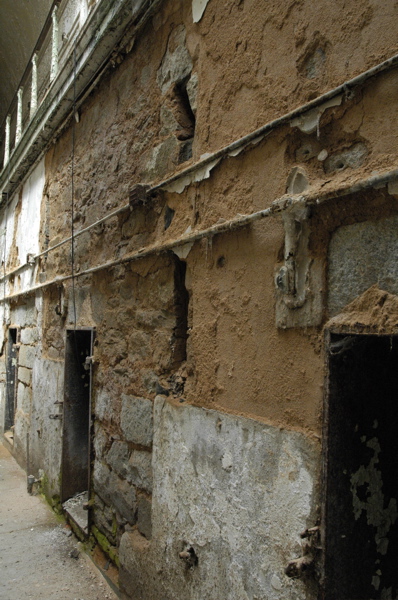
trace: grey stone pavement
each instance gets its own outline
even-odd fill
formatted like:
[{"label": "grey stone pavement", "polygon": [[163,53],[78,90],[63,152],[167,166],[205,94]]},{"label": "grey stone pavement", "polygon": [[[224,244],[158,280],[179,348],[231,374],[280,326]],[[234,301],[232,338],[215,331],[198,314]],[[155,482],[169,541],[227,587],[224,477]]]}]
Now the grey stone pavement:
[{"label": "grey stone pavement", "polygon": [[27,490],[26,474],[18,465],[4,446],[0,442],[0,600],[117,600],[117,597],[90,559],[82,550],[80,545],[64,522],[60,522],[41,497],[28,495]]}]

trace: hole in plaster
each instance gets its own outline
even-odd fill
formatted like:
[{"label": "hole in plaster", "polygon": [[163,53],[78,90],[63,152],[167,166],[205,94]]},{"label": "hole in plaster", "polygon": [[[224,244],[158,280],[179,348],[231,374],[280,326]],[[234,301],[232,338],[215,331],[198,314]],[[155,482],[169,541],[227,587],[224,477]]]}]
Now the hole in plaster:
[{"label": "hole in plaster", "polygon": [[174,297],[176,321],[171,342],[172,350],[172,368],[178,368],[186,359],[186,349],[188,334],[188,316],[189,294],[185,284],[186,270],[186,263],[174,255]]},{"label": "hole in plaster", "polygon": [[167,230],[170,226],[174,217],[175,213],[175,210],[174,210],[168,206],[166,206],[164,217],[164,230]]},{"label": "hole in plaster", "polygon": [[179,128],[176,133],[176,138],[182,141],[190,139],[194,136],[196,120],[194,113],[191,107],[187,90],[187,85],[188,81],[187,79],[174,85],[174,98],[176,106],[176,118],[179,125]]}]

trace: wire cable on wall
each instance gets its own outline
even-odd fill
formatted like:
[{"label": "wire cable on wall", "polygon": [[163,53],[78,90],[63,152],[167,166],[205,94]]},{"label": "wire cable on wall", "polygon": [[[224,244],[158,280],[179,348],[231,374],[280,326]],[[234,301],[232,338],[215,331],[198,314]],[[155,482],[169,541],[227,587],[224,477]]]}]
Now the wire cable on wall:
[{"label": "wire cable on wall", "polygon": [[[14,414],[9,398],[10,391],[10,379],[8,365],[8,361],[9,347],[7,335],[9,335],[9,329],[6,336],[7,320],[6,315],[7,311],[6,296],[7,285],[6,272],[7,250],[7,227],[9,203],[9,194],[7,190],[6,194],[6,198],[4,216],[3,245],[3,274],[4,278],[3,287],[3,337],[5,360],[6,370],[5,368],[6,398],[6,411],[4,424],[8,426],[7,429],[12,426]],[[10,179],[10,165],[8,165],[8,179]]]},{"label": "wire cable on wall", "polygon": [[72,146],[71,169],[71,264],[72,286],[73,319],[74,329],[76,331],[76,324],[77,320],[76,313],[75,280],[75,263],[74,240],[74,199],[75,195],[74,178],[75,147],[75,135],[76,113],[76,44],[75,42],[73,53],[73,68],[74,72],[73,83],[73,107],[72,116]]}]

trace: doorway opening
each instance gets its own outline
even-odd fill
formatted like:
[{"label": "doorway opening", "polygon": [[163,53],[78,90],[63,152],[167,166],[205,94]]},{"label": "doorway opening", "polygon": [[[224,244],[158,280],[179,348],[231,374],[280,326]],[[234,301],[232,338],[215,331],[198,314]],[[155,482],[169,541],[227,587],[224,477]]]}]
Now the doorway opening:
[{"label": "doorway opening", "polygon": [[64,390],[63,431],[62,471],[61,500],[64,510],[84,534],[88,534],[88,513],[84,505],[88,502],[89,496],[90,467],[91,459],[91,446],[90,442],[92,369],[92,352],[94,337],[94,330],[90,329],[68,330],[66,334]]},{"label": "doorway opening", "polygon": [[9,328],[8,335],[6,353],[6,393],[5,416],[4,428],[5,434],[9,442],[13,444],[13,435],[17,398],[18,357],[19,343],[19,332],[18,328]]},{"label": "doorway opening", "polygon": [[325,479],[324,524],[324,569],[323,600],[395,600],[398,596],[398,570],[396,564],[398,553],[398,336],[348,335],[331,333],[328,345],[328,391],[325,412]]}]

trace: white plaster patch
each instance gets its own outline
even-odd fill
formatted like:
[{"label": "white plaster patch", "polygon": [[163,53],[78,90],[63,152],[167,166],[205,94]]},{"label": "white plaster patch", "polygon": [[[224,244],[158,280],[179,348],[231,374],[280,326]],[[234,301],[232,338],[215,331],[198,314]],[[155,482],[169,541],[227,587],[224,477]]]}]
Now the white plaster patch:
[{"label": "white plaster patch", "polygon": [[18,221],[17,228],[16,242],[18,249],[19,264],[24,264],[27,260],[27,254],[37,254],[39,251],[39,241],[40,223],[41,207],[45,178],[45,169],[44,160],[43,158],[33,171],[25,183],[23,187],[21,211]]},{"label": "white plaster patch", "polygon": [[200,21],[203,15],[208,4],[209,0],[193,0],[192,3],[192,10],[193,22],[196,23]]},{"label": "white plaster patch", "polygon": [[220,161],[220,159],[215,159],[207,164],[184,176],[179,178],[178,179],[163,187],[164,190],[169,192],[182,193],[186,187],[192,183],[201,181],[209,178],[212,170]]},{"label": "white plaster patch", "polygon": [[300,531],[313,522],[314,484],[317,472],[318,455],[312,443],[303,435],[271,427],[246,418],[223,414],[188,405],[173,406],[160,396],[155,401],[153,459],[154,481],[152,511],[153,523],[153,543],[161,552],[165,563],[162,568],[168,577],[162,582],[172,597],[174,581],[179,578],[179,567],[174,557],[186,540],[197,551],[200,567],[200,578],[195,578],[187,594],[192,600],[217,597],[226,600],[265,598],[269,600],[279,600],[282,587],[284,600],[304,600],[308,594],[303,581],[278,578],[277,573],[283,574],[287,559],[296,557]]},{"label": "white plaster patch", "polygon": [[303,132],[309,134],[319,130],[319,122],[323,112],[329,108],[340,105],[342,101],[343,95],[341,94],[327,101],[321,105],[304,113],[290,122],[291,127],[297,127]]},{"label": "white plaster patch", "polygon": [[8,207],[2,214],[0,228],[0,259],[2,264],[5,262],[7,266],[10,255],[10,251],[12,246],[14,233],[15,219],[14,217],[18,200],[18,195],[16,194],[13,198]]}]

